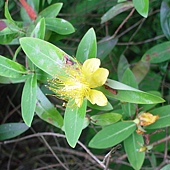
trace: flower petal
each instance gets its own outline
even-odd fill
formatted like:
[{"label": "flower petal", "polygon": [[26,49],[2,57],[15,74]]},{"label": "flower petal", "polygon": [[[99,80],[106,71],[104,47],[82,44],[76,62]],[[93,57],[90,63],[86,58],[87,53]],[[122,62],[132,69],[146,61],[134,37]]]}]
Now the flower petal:
[{"label": "flower petal", "polygon": [[107,69],[103,68],[100,68],[98,69],[91,75],[87,81],[89,82],[90,89],[91,88],[93,88],[101,86],[105,83],[109,74],[109,71]]},{"label": "flower petal", "polygon": [[103,93],[97,90],[91,90],[90,89],[89,94],[90,95],[86,96],[89,101],[93,104],[96,104],[100,106],[104,106],[107,105],[108,100],[107,99]]},{"label": "flower petal", "polygon": [[87,59],[83,64],[82,69],[83,75],[84,73],[87,77],[88,76],[93,73],[99,68],[100,64],[100,59],[96,58],[90,58],[92,59]]},{"label": "flower petal", "polygon": [[158,118],[159,120],[159,115],[155,115],[155,116],[152,114],[148,112],[143,112],[140,116],[139,114],[140,124],[142,126],[147,126],[154,123]]}]

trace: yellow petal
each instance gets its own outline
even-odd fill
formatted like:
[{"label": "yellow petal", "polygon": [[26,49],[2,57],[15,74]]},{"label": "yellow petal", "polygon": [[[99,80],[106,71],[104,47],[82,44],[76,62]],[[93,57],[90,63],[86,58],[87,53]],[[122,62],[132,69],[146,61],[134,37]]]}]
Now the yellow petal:
[{"label": "yellow petal", "polygon": [[107,99],[103,93],[97,90],[91,90],[90,89],[89,94],[90,95],[86,96],[89,101],[93,104],[96,104],[100,106],[104,106],[107,105],[107,101],[108,103]]},{"label": "yellow petal", "polygon": [[96,58],[90,58],[92,59],[88,59],[83,63],[82,70],[83,74],[87,75],[87,76],[93,73],[99,68],[100,64],[100,59]]},{"label": "yellow petal", "polygon": [[101,86],[105,83],[109,74],[109,71],[107,69],[103,68],[100,68],[98,69],[90,76],[88,80],[90,88],[93,88]]},{"label": "yellow petal", "polygon": [[140,124],[142,126],[147,126],[154,123],[158,118],[159,120],[159,115],[157,115],[155,116],[148,112],[143,112],[140,116],[139,114]]}]

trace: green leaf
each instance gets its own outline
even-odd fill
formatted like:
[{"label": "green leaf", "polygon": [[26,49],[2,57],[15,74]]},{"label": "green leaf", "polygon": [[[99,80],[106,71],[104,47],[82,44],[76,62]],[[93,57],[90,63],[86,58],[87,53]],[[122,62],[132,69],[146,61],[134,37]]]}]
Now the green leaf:
[{"label": "green leaf", "polygon": [[12,138],[17,136],[21,134],[26,131],[29,127],[27,126],[23,123],[6,123],[1,125],[0,126],[0,140],[4,140]]},{"label": "green leaf", "polygon": [[[161,103],[165,100],[158,96],[144,92],[134,88],[126,85],[122,83],[118,82],[114,80],[108,79],[105,84],[106,85],[105,88],[103,87],[100,88],[104,93],[105,94],[110,97],[113,98],[117,99],[121,101],[132,103],[144,104],[148,104]],[[116,92],[116,94],[112,93],[112,90],[115,90]]]},{"label": "green leaf", "polygon": [[136,127],[136,125],[132,122],[118,122],[118,123],[110,125],[104,128],[95,135],[92,139],[89,144],[90,147],[94,148],[103,149],[101,148],[106,148],[114,146],[119,143],[123,141],[125,139],[131,134],[135,131]]},{"label": "green leaf", "polygon": [[[134,75],[130,69],[128,67],[124,72],[122,79],[122,83],[123,83],[132,87],[137,88],[138,88],[138,83],[137,85],[136,79]],[[136,113],[136,105],[133,103],[128,103],[122,102],[121,104],[123,112],[123,116],[124,118],[129,117],[130,117]]]},{"label": "green leaf", "polygon": [[36,97],[37,85],[37,81],[35,73],[34,75],[32,75],[27,79],[23,89],[21,101],[21,103],[22,117],[27,126],[29,126],[30,127],[32,122],[35,110],[36,104]]},{"label": "green leaf", "polygon": [[[144,105],[140,105],[137,107],[142,108],[142,111],[147,111],[155,107],[157,104],[146,104],[148,105],[142,104]],[[157,96],[161,97],[161,93],[157,91],[147,91],[150,93]]]},{"label": "green leaf", "polygon": [[13,22],[14,21],[11,16],[8,9],[8,1],[6,1],[5,4],[5,11],[4,16],[5,14],[6,19]]},{"label": "green leaf", "polygon": [[138,88],[138,83],[137,85],[136,79],[132,71],[128,68],[127,68],[124,73],[122,79],[122,83],[123,83],[132,87],[137,88]]},{"label": "green leaf", "polygon": [[90,117],[91,123],[95,124],[96,125],[104,126],[112,124],[118,122],[122,117],[122,115],[117,113],[111,112],[102,114],[98,115],[95,115]]},{"label": "green leaf", "polygon": [[[157,91],[159,90],[162,83],[162,78],[161,74],[156,73],[158,72],[152,71],[150,70],[146,76],[142,81],[140,84],[140,89],[142,89],[144,91]],[[150,83],[153,81],[154,81],[154,83]],[[151,78],[152,76],[152,80]]]},{"label": "green leaf", "polygon": [[24,66],[20,65],[20,64],[13,61],[7,58],[0,55],[0,75],[6,77],[14,78],[18,78],[22,76],[24,74],[26,74],[26,68],[25,70]]},{"label": "green leaf", "polygon": [[[35,12],[38,13],[39,9],[39,7],[41,4],[40,5],[40,0],[28,0],[27,2],[31,5]],[[31,1],[31,2],[30,3],[30,1]]]},{"label": "green leaf", "polygon": [[136,63],[134,67],[132,69],[133,74],[135,75],[136,81],[138,84],[143,80],[149,71],[150,67],[150,63],[148,62],[144,62],[140,60],[140,61]]},{"label": "green leaf", "polygon": [[170,46],[170,42],[168,41],[169,42],[165,42],[157,45],[153,47],[147,51],[146,52],[143,56],[142,59],[142,61],[146,61],[152,63],[160,63],[166,61],[170,59],[170,49],[169,51]]},{"label": "green leaf", "polygon": [[118,3],[128,1],[126,0],[119,0],[117,1]]},{"label": "green leaf", "polygon": [[160,12],[160,19],[162,30],[165,36],[170,40],[170,8],[168,4],[169,3],[167,3],[164,1],[163,0],[161,5]]},{"label": "green leaf", "polygon": [[162,168],[159,170],[169,170],[170,168],[170,164],[169,164],[167,165],[166,165]]},{"label": "green leaf", "polygon": [[129,68],[129,64],[125,56],[123,55],[122,54],[119,60],[117,71],[118,73],[118,77],[119,81],[122,81],[122,78],[124,73],[127,68]]},{"label": "green leaf", "polygon": [[83,127],[85,118],[87,103],[87,102],[85,99],[81,107],[79,108],[75,106],[73,106],[74,102],[73,100],[72,100],[68,102],[67,105],[64,116],[64,129],[66,137],[67,140],[69,145],[74,148],[75,147],[78,140],[81,134]]},{"label": "green leaf", "polygon": [[22,83],[26,81],[26,79],[30,76],[28,75],[23,75],[23,76],[16,78],[12,78],[1,76],[0,77],[0,83],[3,84],[11,84],[12,83],[13,84],[18,83]]},{"label": "green leaf", "polygon": [[97,53],[97,48],[96,37],[95,32],[93,28],[89,29],[85,35],[83,37],[78,46],[77,52],[76,53],[76,57],[78,61],[82,63],[86,60],[90,58],[95,58]]},{"label": "green leaf", "polygon": [[72,33],[76,31],[75,30],[71,23],[63,19],[57,18],[45,18],[45,21],[47,29],[62,35],[67,35]]},{"label": "green leaf", "polygon": [[135,132],[133,134],[132,132],[132,136],[131,134],[126,140],[125,138],[124,144],[125,150],[127,154],[128,158],[129,161],[132,167],[136,170],[140,170],[144,161],[145,157],[145,152],[141,152],[137,151],[139,150],[141,146],[140,145],[144,146],[144,141],[142,135],[140,135]]},{"label": "green leaf", "polygon": [[64,74],[64,71],[62,67],[65,63],[65,57],[69,58],[70,60],[74,60],[70,56],[60,49],[52,44],[51,44],[47,42],[36,38],[29,37],[25,37],[20,39],[21,46],[24,51],[30,60],[39,68],[48,74],[52,76]]},{"label": "green leaf", "polygon": [[108,102],[106,106],[99,106],[95,104],[93,105],[94,104],[90,104],[92,103],[88,101],[88,103],[87,101],[88,107],[98,110],[102,111],[100,110],[105,111],[113,110],[113,109],[112,105]]},{"label": "green leaf", "polygon": [[9,43],[16,37],[17,33],[14,31],[8,28],[6,22],[4,20],[0,20],[1,25],[0,28],[1,26],[0,33],[0,44],[8,44]]},{"label": "green leaf", "polygon": [[134,103],[130,103],[122,102],[121,105],[123,113],[122,112],[123,118],[127,118],[128,116],[128,118],[132,116],[136,113],[136,105]]},{"label": "green leaf", "polygon": [[106,22],[119,14],[133,7],[133,3],[131,2],[123,2],[125,3],[121,3],[114,6],[102,16],[101,20],[101,24]]},{"label": "green leaf", "polygon": [[139,0],[141,1],[137,0],[133,0],[133,3],[135,8],[140,15],[146,18],[148,16],[149,6],[149,0]]},{"label": "green leaf", "polygon": [[53,4],[49,6],[39,13],[38,16],[45,17],[43,18],[52,17],[56,17],[60,11],[63,5],[63,3],[57,3]]},{"label": "green leaf", "polygon": [[55,108],[43,93],[40,89],[41,88],[37,88],[37,99],[36,108],[35,110],[37,115],[43,120],[53,125],[58,128],[61,128],[63,125],[63,117],[61,115]]},{"label": "green leaf", "polygon": [[145,127],[147,129],[158,129],[170,126],[170,120],[169,122],[170,118],[170,111],[169,113],[170,109],[170,105],[166,105],[168,106],[163,106],[150,111],[150,113],[152,113],[154,115],[158,115],[160,116],[158,120],[156,120],[156,122],[150,125]]},{"label": "green leaf", "polygon": [[98,41],[97,48],[97,57],[101,59],[102,60],[111,52],[117,43],[118,39],[116,38],[109,39],[109,37],[105,38],[99,42]]},{"label": "green leaf", "polygon": [[40,20],[35,27],[31,34],[31,37],[40,38],[40,39],[44,39],[45,35],[45,22],[44,18],[41,18]]}]

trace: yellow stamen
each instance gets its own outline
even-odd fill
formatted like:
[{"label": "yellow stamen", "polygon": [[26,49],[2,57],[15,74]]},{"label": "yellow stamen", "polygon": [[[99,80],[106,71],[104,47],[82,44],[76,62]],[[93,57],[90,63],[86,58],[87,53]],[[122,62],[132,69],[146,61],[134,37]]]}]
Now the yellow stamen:
[{"label": "yellow stamen", "polygon": [[[83,65],[77,62],[73,65],[65,65],[63,66],[63,70],[66,74],[61,76],[60,75],[56,75],[57,78],[55,78],[51,80],[49,80],[49,89],[53,91],[55,93],[57,97],[62,99],[66,101],[70,100],[74,100],[76,105],[79,107],[81,106],[84,98],[86,97],[93,104],[99,104],[97,105],[103,106],[107,105],[107,99],[103,93],[97,90],[92,90],[92,88],[100,86],[104,84],[105,83],[109,73],[108,70],[103,68],[99,68],[100,64],[100,60],[95,58],[86,60]],[[97,63],[97,67],[96,65],[95,63]]]}]

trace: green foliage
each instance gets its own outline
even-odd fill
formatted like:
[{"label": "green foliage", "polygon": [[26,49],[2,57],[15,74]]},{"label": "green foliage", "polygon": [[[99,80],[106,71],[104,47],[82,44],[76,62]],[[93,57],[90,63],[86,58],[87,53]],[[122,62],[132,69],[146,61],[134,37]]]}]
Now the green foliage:
[{"label": "green foliage", "polygon": [[[48,130],[56,132],[59,137],[65,137],[69,146],[75,148],[79,143],[93,159],[97,162],[99,166],[105,169],[114,169],[117,164],[124,161],[124,165],[120,165],[120,170],[128,169],[131,167],[136,170],[148,168],[156,169],[161,160],[154,151],[163,153],[164,149],[164,144],[156,146],[151,142],[160,141],[169,133],[168,128],[170,125],[169,102],[170,98],[169,81],[170,77],[169,64],[170,59],[169,50],[170,27],[169,23],[170,13],[169,2],[165,0],[161,2],[145,0],[136,0],[128,1],[124,0],[112,1],[99,0],[87,1],[69,1],[63,0],[60,4],[50,0],[46,1],[27,0],[30,7],[21,7],[15,2],[10,0],[3,3],[0,1],[0,9],[4,4],[4,13],[5,19],[1,14],[0,25],[0,42],[2,49],[6,48],[9,50],[1,50],[0,61],[0,79],[1,87],[5,89],[10,84],[12,90],[11,99],[5,96],[10,104],[6,108],[10,115],[2,116],[2,125],[0,125],[0,140],[6,140],[17,136],[24,133],[30,126],[35,133]],[[94,84],[104,76],[92,71],[97,64],[91,64],[87,71],[82,69],[82,64],[87,60],[93,58],[98,58],[101,60],[100,67],[109,69],[109,77],[102,86],[89,89],[101,91],[107,98],[108,102],[106,106],[100,106],[89,101],[97,100],[101,100],[100,95],[90,95],[89,90],[84,91],[83,101],[81,106],[77,105],[76,96],[92,79]],[[66,89],[73,95],[65,99],[63,95],[59,95],[56,91],[55,96],[48,88],[48,82],[53,81],[56,89],[64,86],[63,91]],[[107,148],[114,147],[107,155],[103,156],[104,160],[100,161],[84,146],[87,145],[97,154],[104,154]],[[140,120],[140,114],[147,112],[160,117],[153,123],[149,116],[145,120]],[[13,108],[21,103],[21,113],[15,115],[13,120],[12,113],[9,109]],[[117,144],[123,143],[124,148],[121,148],[121,152],[114,156]],[[54,138],[55,143],[50,146],[60,146],[61,150],[65,143],[60,143]],[[144,154],[152,149],[152,158],[148,160]],[[120,160],[116,158],[122,154],[127,154],[127,160]],[[31,9],[36,13],[35,19],[31,18]],[[15,7],[19,8],[20,13],[14,14]],[[76,80],[82,74],[87,76],[85,81],[82,77]],[[162,170],[166,170],[170,167],[162,165]],[[151,121],[151,124],[145,126],[146,121]],[[17,104],[12,103],[15,99],[17,95]],[[169,151],[170,147],[167,143],[166,149]],[[92,75],[98,76],[96,80]],[[65,84],[60,80],[65,79]],[[78,93],[72,94],[77,89]],[[13,87],[14,83],[18,88]],[[16,123],[6,123],[11,121]],[[38,147],[38,152],[42,151]],[[33,151],[29,149],[29,154]],[[65,161],[70,163],[70,159]],[[1,97],[2,102],[5,98]],[[4,113],[3,108],[0,112]],[[135,8],[137,12],[133,12]],[[73,72],[77,70],[77,74]],[[160,105],[164,102],[164,106]],[[109,159],[113,156],[113,160]],[[82,81],[86,82],[84,85]],[[45,140],[43,140],[47,147]]]},{"label": "green foliage", "polygon": [[20,39],[21,46],[24,51],[32,62],[39,68],[43,70],[45,72],[52,76],[55,76],[56,74],[60,74],[62,75],[64,71],[62,67],[62,62],[64,65],[64,57],[67,57],[72,58],[65,53],[65,52],[53,45],[43,40],[42,40],[35,38],[29,37],[25,37]]},{"label": "green foliage", "polygon": [[0,125],[0,140],[4,140],[12,138],[17,136],[23,133],[27,130],[28,130],[29,127],[27,126],[23,123],[7,123]]},{"label": "green foliage", "polygon": [[88,29],[90,30],[85,34],[80,43],[77,50],[76,57],[78,61],[83,63],[83,62],[89,58],[95,58],[96,56],[97,51],[96,36],[94,30],[95,29],[90,28],[92,29]]},{"label": "green foliage", "polygon": [[136,134],[138,133],[132,133],[128,138],[124,140],[124,144],[125,150],[128,156],[128,159],[130,163],[135,170],[140,170],[143,164],[145,156],[145,153],[143,152],[139,152],[140,146],[140,145],[144,145],[144,143],[143,136],[141,135]]},{"label": "green foliage", "polygon": [[53,4],[49,6],[43,10],[37,15],[43,17],[45,18],[52,17],[52,18],[57,16],[59,13],[63,5],[62,3],[57,3]]},{"label": "green foliage", "polygon": [[23,119],[26,124],[26,125],[30,127],[33,119],[35,109],[36,105],[36,95],[37,85],[36,74],[32,74],[34,75],[30,75],[27,79],[24,86],[22,94],[21,105],[22,115]]},{"label": "green foliage", "polygon": [[40,88],[37,88],[37,101],[35,111],[38,116],[43,120],[49,123],[58,128],[62,128],[63,126],[63,118],[60,113],[56,109],[48,99],[41,90]]},{"label": "green foliage", "polygon": [[159,44],[153,47],[147,51],[146,52],[142,58],[142,61],[153,63],[160,63],[166,61],[170,59],[169,50],[170,42],[165,42],[161,44]]},{"label": "green foliage", "polygon": [[87,102],[86,100],[85,100],[80,108],[76,107],[72,107],[73,103],[73,101],[69,101],[67,107],[65,111],[64,118],[64,129],[66,136],[68,142],[70,146],[74,148],[75,147],[78,140],[82,131],[85,117]]},{"label": "green foliage", "polygon": [[[108,96],[112,98],[118,99],[118,100],[131,103],[146,104],[160,103],[164,102],[164,100],[158,96],[141,91],[132,87],[126,85],[122,83],[118,82],[114,80],[108,79],[106,83],[105,84],[109,87],[108,89],[103,87],[101,90]],[[111,89],[116,90],[116,94],[115,94],[110,90],[113,90]]]},{"label": "green foliage", "polygon": [[143,0],[139,1],[137,0],[133,0],[133,3],[135,8],[141,16],[145,17],[145,19],[148,15],[149,7],[149,0]]},{"label": "green foliage", "polygon": [[6,58],[7,57],[0,56],[0,75],[7,77],[16,78],[21,77],[22,75],[27,73],[27,70],[23,67],[25,66],[20,65],[20,64],[15,62],[11,60]]},{"label": "green foliage", "polygon": [[91,116],[90,119],[93,124],[103,126],[109,125],[117,122],[122,118],[122,115],[117,113],[111,112],[107,113],[106,113],[98,115]]},{"label": "green foliage", "polygon": [[169,5],[166,1],[162,1],[160,12],[160,20],[163,33],[164,33],[168,40],[170,39],[170,27],[169,23],[170,19],[170,13],[169,15],[170,11]]},{"label": "green foliage", "polygon": [[125,3],[121,3],[114,6],[102,16],[101,20],[101,24],[104,23],[113,18],[119,14],[133,7],[133,3],[131,2],[123,2]]},{"label": "green foliage", "polygon": [[126,139],[129,136],[134,132],[136,128],[134,123],[132,122],[118,122],[118,123],[110,125],[104,128],[93,137],[89,144],[90,147],[95,148],[106,148],[114,146],[119,143]]}]

